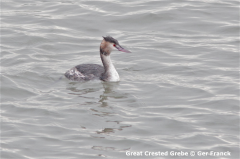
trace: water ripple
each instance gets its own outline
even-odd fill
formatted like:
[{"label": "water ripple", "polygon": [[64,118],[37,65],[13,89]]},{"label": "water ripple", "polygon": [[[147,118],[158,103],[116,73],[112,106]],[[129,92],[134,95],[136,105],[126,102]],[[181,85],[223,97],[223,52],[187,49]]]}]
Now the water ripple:
[{"label": "water ripple", "polygon": [[[126,158],[126,151],[200,151],[231,151],[231,158],[239,158],[239,47],[238,2],[234,0],[225,1],[221,0],[184,0],[180,2],[175,0],[166,1],[152,0],[128,1],[113,0],[49,1],[38,1],[26,0],[22,1],[2,0],[1,73],[1,119],[1,140],[2,158],[61,158]],[[117,39],[121,45],[130,49],[133,53],[127,54],[115,51],[111,53],[111,58],[121,78],[121,82],[113,83],[104,83],[100,81],[80,82],[70,81],[62,76],[66,70],[80,63],[91,63],[102,64],[99,55],[99,46],[103,36],[110,35]]]}]

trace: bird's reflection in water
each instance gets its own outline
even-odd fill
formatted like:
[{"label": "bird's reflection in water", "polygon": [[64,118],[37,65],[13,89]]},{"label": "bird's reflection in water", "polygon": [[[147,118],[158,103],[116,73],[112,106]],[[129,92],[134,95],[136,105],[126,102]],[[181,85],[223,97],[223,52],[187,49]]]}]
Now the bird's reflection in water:
[{"label": "bird's reflection in water", "polygon": [[102,95],[100,97],[99,103],[100,102],[102,107],[104,107],[108,106],[108,102],[107,101],[109,97],[110,97],[114,98],[114,94],[116,94],[116,91],[115,91],[118,87],[119,86],[119,82],[106,82],[102,83],[103,85],[104,91]]},{"label": "bird's reflection in water", "polygon": [[[121,86],[119,82],[106,82],[99,84],[89,84],[83,86],[74,84],[68,89],[71,90],[71,95],[76,95],[81,98],[81,100],[91,100],[92,104],[90,104],[92,113],[91,114],[95,117],[88,117],[92,120],[94,119],[92,127],[88,125],[84,126],[85,130],[89,130],[89,133],[92,138],[104,140],[110,138],[111,138],[111,134],[116,133],[125,129],[131,127],[131,125],[122,123],[124,118],[122,116],[121,109],[123,109],[119,105],[119,100],[124,99],[128,100],[129,97],[128,94],[119,91],[119,87]],[[102,151],[104,152],[97,155],[103,157],[105,156],[104,151],[113,151],[124,152],[130,148],[128,146],[124,148],[120,149],[115,146],[114,142],[106,146],[106,144],[101,145],[101,144],[96,145],[92,145],[92,150]],[[91,97],[91,99],[89,99],[89,95]],[[85,105],[82,102],[81,105]],[[82,88],[78,88],[78,86],[81,87]],[[90,95],[89,94],[94,94]]]},{"label": "bird's reflection in water", "polygon": [[104,128],[103,130],[99,131],[97,131],[98,134],[107,133],[105,134],[114,133],[114,129],[112,128]]},{"label": "bird's reflection in water", "polygon": [[87,105],[91,106],[90,110],[92,111],[92,115],[100,117],[105,120],[103,122],[100,118],[99,122],[99,125],[104,125],[105,128],[101,128],[101,130],[95,131],[97,135],[98,134],[108,134],[123,130],[123,128],[130,127],[129,125],[121,124],[121,116],[119,116],[119,107],[117,107],[119,98],[120,99],[127,99],[128,95],[119,91],[118,89],[120,86],[119,82],[113,82],[91,83],[87,83],[87,82],[80,85],[75,82],[69,83],[70,85],[71,86],[66,89],[71,90],[71,95],[76,95],[82,99],[76,98],[78,99],[75,99],[79,101],[81,106],[86,105]]},{"label": "bird's reflection in water", "polygon": [[100,91],[103,88],[98,85],[98,87],[96,87],[93,85],[84,85],[84,83],[88,83],[87,82],[83,82],[83,85],[85,87],[81,87],[82,85],[79,85],[79,82],[70,82],[69,85],[70,86],[66,89],[72,91],[68,94],[77,95],[81,97],[86,98],[88,97],[85,95],[92,93]]},{"label": "bird's reflection in water", "polygon": [[[115,113],[112,106],[114,105],[110,104],[110,103],[114,103],[112,101],[110,102],[109,99],[109,98],[113,98],[114,99],[116,94],[115,91],[119,85],[117,82],[112,83],[108,82],[104,82],[106,83],[101,83],[101,89],[98,84],[98,88],[95,87],[94,89],[85,89],[81,90],[81,93],[77,92],[78,95],[86,99],[86,96],[87,96],[88,99],[90,95],[85,95],[86,92],[88,92],[96,94],[96,96],[91,96],[92,100],[93,98],[95,103],[90,109],[93,113],[91,114],[102,117],[112,116],[117,113]],[[73,95],[74,94],[76,94],[76,88],[74,89],[70,89],[74,91]],[[87,102],[89,103],[93,103],[93,99],[91,102]],[[98,97],[96,97],[97,95],[98,94]],[[96,93],[97,91],[98,93]],[[97,108],[96,106],[97,104]]]}]

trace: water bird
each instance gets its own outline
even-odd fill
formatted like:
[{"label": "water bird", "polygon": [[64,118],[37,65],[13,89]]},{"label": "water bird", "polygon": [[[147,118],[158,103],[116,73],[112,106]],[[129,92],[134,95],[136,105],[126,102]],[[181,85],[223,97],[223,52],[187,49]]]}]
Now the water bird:
[{"label": "water bird", "polygon": [[99,80],[106,81],[115,82],[120,80],[120,77],[113,64],[110,57],[111,52],[116,48],[119,52],[120,51],[127,53],[131,53],[130,51],[123,48],[118,42],[118,41],[110,36],[105,36],[107,37],[103,37],[103,39],[100,45],[100,55],[103,65],[103,66],[96,64],[81,64],[74,67],[69,70],[65,73],[65,75],[68,79],[76,81],[85,81],[97,79]]}]

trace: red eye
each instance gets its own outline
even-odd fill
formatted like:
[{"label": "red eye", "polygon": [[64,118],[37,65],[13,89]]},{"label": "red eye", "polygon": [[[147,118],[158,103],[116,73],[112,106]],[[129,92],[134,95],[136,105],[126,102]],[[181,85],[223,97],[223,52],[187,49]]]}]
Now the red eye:
[{"label": "red eye", "polygon": [[114,47],[117,45],[113,44]]}]

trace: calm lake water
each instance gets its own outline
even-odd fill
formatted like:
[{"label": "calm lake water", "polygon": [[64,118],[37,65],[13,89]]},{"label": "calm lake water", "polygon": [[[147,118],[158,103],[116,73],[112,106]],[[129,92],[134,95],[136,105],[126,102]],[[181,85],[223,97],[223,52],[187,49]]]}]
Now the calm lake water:
[{"label": "calm lake water", "polygon": [[[127,2],[119,0],[59,0],[55,1],[35,0],[2,0],[1,5],[1,149],[1,159],[81,159],[104,158],[112,159],[137,158],[166,159],[170,158],[227,159],[239,159],[239,27],[239,0],[131,0]],[[110,35],[118,40],[120,44],[131,50],[131,54],[114,51],[111,55],[112,60],[121,78],[120,82],[111,83],[98,81],[82,82],[69,81],[63,75],[66,71],[76,65],[83,63],[90,63],[101,64],[99,53],[99,48],[102,36]],[[173,157],[172,152],[183,152]],[[153,155],[146,154],[153,151]],[[215,154],[222,151],[222,155]],[[214,152],[215,156],[209,154]]]}]

